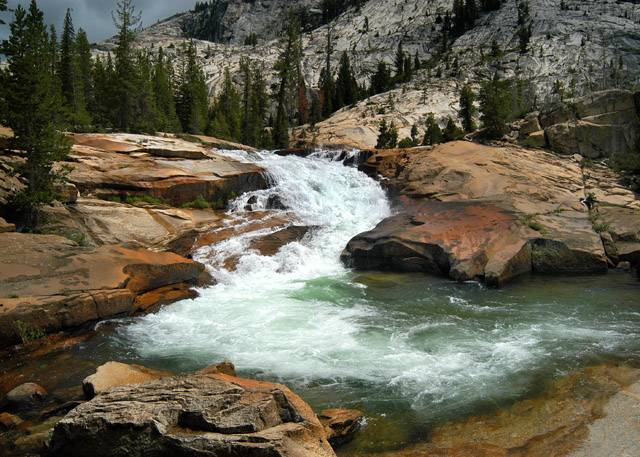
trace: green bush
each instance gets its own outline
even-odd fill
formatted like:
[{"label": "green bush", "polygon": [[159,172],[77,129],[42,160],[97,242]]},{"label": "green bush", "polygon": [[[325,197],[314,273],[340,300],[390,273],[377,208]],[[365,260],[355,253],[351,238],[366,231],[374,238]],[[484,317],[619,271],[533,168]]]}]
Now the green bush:
[{"label": "green bush", "polygon": [[197,209],[211,209],[212,206],[210,202],[209,202],[201,195],[194,200],[186,203],[182,205],[182,208]]},{"label": "green bush", "polygon": [[159,198],[154,197],[150,195],[135,195],[131,196],[126,196],[125,201],[127,204],[134,205],[141,203],[145,203],[155,205],[162,206],[167,205],[165,201]]},{"label": "green bush", "polygon": [[14,323],[21,339],[24,344],[31,341],[37,340],[45,336],[44,332],[41,328],[29,324],[19,320],[16,320]]}]

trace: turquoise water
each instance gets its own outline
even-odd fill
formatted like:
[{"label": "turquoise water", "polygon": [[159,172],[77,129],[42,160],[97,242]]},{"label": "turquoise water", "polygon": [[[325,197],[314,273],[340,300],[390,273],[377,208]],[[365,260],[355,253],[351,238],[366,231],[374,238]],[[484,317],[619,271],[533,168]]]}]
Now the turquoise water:
[{"label": "turquoise water", "polygon": [[[544,381],[583,365],[611,359],[636,360],[640,354],[640,282],[626,274],[562,279],[538,277],[525,278],[502,290],[487,289],[476,283],[460,284],[428,276],[352,272],[341,266],[338,255],[351,237],[371,228],[393,211],[379,184],[355,170],[318,156],[306,159],[263,153],[253,157],[237,156],[244,160],[259,160],[269,171],[274,188],[240,197],[231,212],[239,226],[247,221],[243,208],[252,195],[264,206],[270,193],[277,192],[291,211],[292,223],[314,227],[303,240],[286,245],[274,257],[263,257],[249,249],[251,238],[275,229],[245,234],[201,250],[195,257],[206,264],[219,284],[201,291],[201,297],[164,308],[159,313],[121,322],[116,331],[86,347],[86,354],[107,360],[114,358],[186,373],[227,358],[235,363],[241,375],[285,382],[317,409],[339,406],[363,409],[367,417],[367,426],[345,452],[394,449],[425,437],[430,424],[484,410],[527,395],[543,386]],[[241,256],[237,271],[226,271],[222,261],[232,255]]]}]

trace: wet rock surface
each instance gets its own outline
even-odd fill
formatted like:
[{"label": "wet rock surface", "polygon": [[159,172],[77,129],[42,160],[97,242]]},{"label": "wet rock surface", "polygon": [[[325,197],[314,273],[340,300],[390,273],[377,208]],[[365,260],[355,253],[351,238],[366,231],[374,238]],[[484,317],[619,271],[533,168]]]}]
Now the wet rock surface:
[{"label": "wet rock surface", "polygon": [[96,372],[83,380],[82,387],[86,398],[90,399],[114,387],[125,385],[140,384],[146,382],[163,378],[171,375],[171,373],[151,369],[138,365],[131,365],[118,362],[109,362],[97,368]]},{"label": "wet rock surface", "polygon": [[[96,248],[82,247],[67,239],[58,236],[15,233],[0,234],[0,249],[3,253],[0,263],[0,342],[2,346],[39,338],[48,333],[80,326],[88,322],[118,315],[134,313],[136,297],[167,286],[181,284],[194,285],[207,279],[203,265],[175,254],[123,248],[122,246],[106,245]],[[189,295],[189,290],[185,287],[184,294]]]},{"label": "wet rock surface", "polygon": [[[615,266],[614,260],[634,261],[636,237],[633,226],[640,212],[640,203],[634,193],[618,184],[619,176],[603,168],[587,172],[581,168],[581,158],[559,157],[543,151],[520,148],[508,145],[488,146],[466,142],[452,142],[432,148],[378,151],[359,168],[383,180],[393,193],[402,196],[398,201],[398,214],[383,221],[374,230],[357,236],[348,244],[342,257],[344,262],[360,269],[382,269],[404,271],[422,271],[447,276],[458,280],[479,279],[493,285],[501,285],[524,273],[561,274],[605,273],[609,265]],[[611,232],[618,257],[609,259],[600,233],[610,229],[600,221],[616,219],[615,213],[627,214]],[[599,190],[596,197],[601,204],[592,212],[579,202],[595,189]]]},{"label": "wet rock surface", "polygon": [[627,414],[624,419],[612,417],[603,419],[610,426],[616,423],[621,424],[628,430],[634,430],[633,420],[628,414],[637,400],[624,394],[629,389],[637,390],[638,370],[622,366],[596,366],[553,381],[544,393],[499,409],[493,413],[439,425],[430,431],[428,442],[412,446],[404,450],[379,454],[383,457],[414,457],[419,456],[454,457],[563,457],[569,455],[573,457],[612,455],[597,452],[600,444],[606,449],[632,449],[637,447],[632,437],[619,439],[616,432],[597,445],[594,441],[605,427],[601,420],[604,411],[616,414],[622,396]]},{"label": "wet rock surface", "polygon": [[364,422],[364,414],[360,411],[340,408],[322,410],[318,417],[325,429],[329,443],[335,448],[345,444],[352,440],[357,432],[362,426]]},{"label": "wet rock surface", "polygon": [[186,204],[200,198],[210,202],[227,200],[231,195],[266,188],[267,184],[261,168],[253,164],[239,162],[211,151],[203,145],[172,138],[122,134],[105,135],[86,134],[73,136],[75,144],[68,163],[73,169],[68,178],[83,194],[91,193],[99,196],[120,197],[151,196],[176,206]]},{"label": "wet rock surface", "polygon": [[243,379],[221,374],[197,374],[188,376],[172,377],[137,385],[116,387],[73,410],[55,426],[46,455],[71,457],[88,455],[117,457],[135,455],[158,456],[162,455],[185,456],[276,456],[289,457],[316,456],[329,457],[335,455],[326,440],[323,427],[309,407],[285,386]]}]

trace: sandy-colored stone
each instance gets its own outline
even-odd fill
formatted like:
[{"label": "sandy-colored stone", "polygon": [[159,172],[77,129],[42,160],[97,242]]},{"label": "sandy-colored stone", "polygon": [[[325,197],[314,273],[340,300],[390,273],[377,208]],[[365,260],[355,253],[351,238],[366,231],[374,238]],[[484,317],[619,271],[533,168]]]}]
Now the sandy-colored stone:
[{"label": "sandy-colored stone", "polygon": [[8,223],[6,220],[1,217],[0,218],[0,233],[11,232],[16,230],[16,226],[12,223]]},{"label": "sandy-colored stone", "polygon": [[2,399],[1,406],[11,411],[18,411],[32,408],[36,406],[41,405],[47,396],[47,391],[41,386],[35,383],[29,382],[20,385],[14,388]]},{"label": "sandy-colored stone", "polygon": [[283,385],[243,379],[223,374],[198,374],[188,376],[170,377],[135,385],[126,385],[114,388],[77,407],[56,425],[49,447],[45,455],[72,457],[91,455],[97,457],[123,457],[133,455],[161,455],[184,456],[226,455],[290,457],[335,457],[334,453],[326,440],[324,428],[308,405]]},{"label": "sandy-colored stone", "polygon": [[126,364],[112,361],[98,367],[96,372],[83,380],[82,387],[86,398],[90,399],[114,387],[139,384],[169,376],[172,374],[164,371],[150,369],[139,365]]},{"label": "sandy-colored stone", "polygon": [[253,164],[240,162],[215,153],[198,144],[172,138],[120,134],[106,135],[86,135],[74,135],[75,145],[70,155],[72,171],[67,178],[84,194],[90,193],[107,196],[152,196],[177,206],[194,201],[199,197],[209,201],[225,201],[232,195],[263,188],[267,185],[261,168]]},{"label": "sandy-colored stone", "polygon": [[29,337],[75,327],[91,321],[135,311],[134,300],[136,296],[171,285],[182,284],[194,284],[201,280],[205,266],[176,254],[130,249],[119,246],[107,245],[96,248],[82,247],[67,239],[57,236],[14,233],[0,234],[0,249],[3,253],[0,263],[0,342],[3,346],[24,340],[24,329]]},{"label": "sandy-colored stone", "polygon": [[[487,146],[469,142],[452,142],[432,148],[417,148],[409,150],[389,150],[376,152],[359,168],[373,176],[378,176],[395,192],[411,198],[416,204],[404,203],[398,214],[384,221],[374,230],[354,238],[347,247],[342,259],[358,268],[368,268],[422,271],[445,275],[460,280],[479,279],[498,286],[526,272],[575,274],[606,272],[608,262],[601,238],[593,229],[592,217],[580,201],[587,193],[581,163],[570,157],[561,157],[539,150],[525,149],[512,146]],[[602,175],[601,181],[611,183],[616,179]],[[632,204],[631,196],[624,194]]]}]

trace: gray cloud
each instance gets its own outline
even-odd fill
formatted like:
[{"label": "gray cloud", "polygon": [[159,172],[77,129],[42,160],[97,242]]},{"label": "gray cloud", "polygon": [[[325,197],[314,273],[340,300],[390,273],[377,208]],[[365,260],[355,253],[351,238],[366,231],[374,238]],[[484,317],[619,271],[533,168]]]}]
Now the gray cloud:
[{"label": "gray cloud", "polygon": [[[116,0],[38,0],[39,7],[44,11],[46,23],[54,23],[60,32],[67,8],[71,8],[76,29],[81,28],[86,30],[91,41],[99,41],[114,35],[114,27],[110,12],[115,9]],[[142,12],[143,26],[149,26],[158,20],[189,9],[195,4],[195,0],[134,0],[138,10]],[[30,0],[9,0],[9,8],[14,7],[19,3],[27,6]],[[0,26],[0,37],[6,37],[8,25]],[[4,22],[9,22],[12,15],[7,14]]]}]

